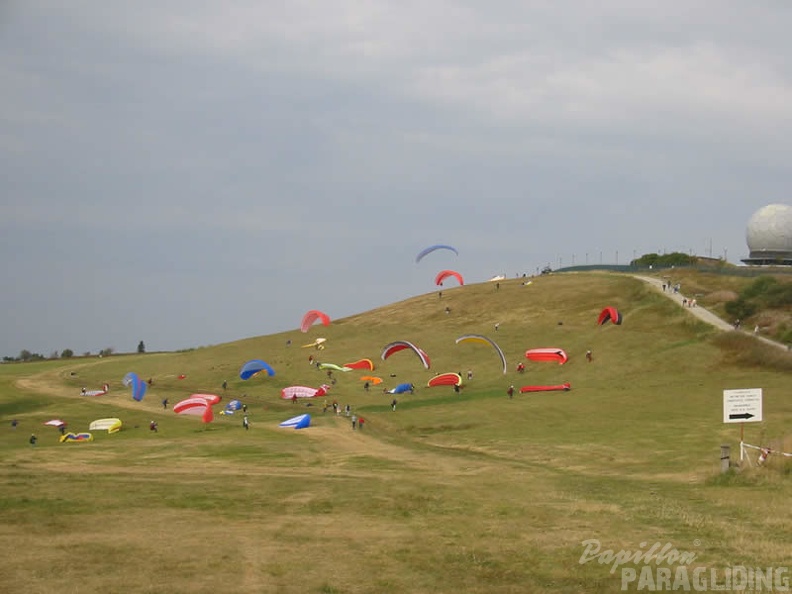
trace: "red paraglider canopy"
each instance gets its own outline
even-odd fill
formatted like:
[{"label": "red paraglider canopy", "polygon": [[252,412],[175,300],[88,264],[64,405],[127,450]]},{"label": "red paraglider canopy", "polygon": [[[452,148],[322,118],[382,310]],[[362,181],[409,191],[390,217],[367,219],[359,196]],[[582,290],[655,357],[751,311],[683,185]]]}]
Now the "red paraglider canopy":
[{"label": "red paraglider canopy", "polygon": [[329,325],[331,321],[328,315],[318,310],[310,310],[303,316],[300,328],[301,332],[306,333],[314,323],[318,320],[325,326]]},{"label": "red paraglider canopy", "polygon": [[547,348],[540,348],[530,349],[526,351],[525,355],[527,359],[538,362],[547,361],[556,361],[561,365],[567,362],[568,357],[563,349],[552,347]]},{"label": "red paraglider canopy", "polygon": [[598,325],[602,325],[609,321],[616,325],[620,325],[622,322],[622,317],[620,312],[614,307],[609,306],[603,309],[599,315],[597,321]]},{"label": "red paraglider canopy", "polygon": [[396,341],[385,346],[381,355],[382,360],[385,360],[393,354],[405,349],[410,349],[419,357],[425,369],[430,369],[430,360],[427,354],[413,343],[406,341]]},{"label": "red paraglider canopy", "polygon": [[435,280],[435,284],[439,286],[443,284],[444,280],[450,277],[454,277],[458,281],[460,285],[464,285],[464,281],[462,275],[456,271],[450,270],[442,270],[436,275]]}]

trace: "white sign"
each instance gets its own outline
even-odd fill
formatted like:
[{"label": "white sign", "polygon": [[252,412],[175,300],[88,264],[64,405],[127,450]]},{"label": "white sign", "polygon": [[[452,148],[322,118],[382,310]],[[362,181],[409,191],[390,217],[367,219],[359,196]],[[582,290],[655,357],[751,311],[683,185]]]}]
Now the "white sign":
[{"label": "white sign", "polygon": [[724,423],[732,423],[757,422],[762,421],[762,388],[748,389],[723,390],[723,409]]}]

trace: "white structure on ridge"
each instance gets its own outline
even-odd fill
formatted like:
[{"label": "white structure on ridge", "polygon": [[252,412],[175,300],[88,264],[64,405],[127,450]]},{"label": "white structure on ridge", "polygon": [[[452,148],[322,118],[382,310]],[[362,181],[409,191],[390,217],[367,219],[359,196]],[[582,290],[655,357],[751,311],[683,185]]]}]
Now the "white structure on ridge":
[{"label": "white structure on ridge", "polygon": [[742,260],[745,264],[754,265],[792,265],[792,206],[781,204],[771,204],[761,208],[751,216],[746,231],[747,244],[750,251],[748,258]]}]

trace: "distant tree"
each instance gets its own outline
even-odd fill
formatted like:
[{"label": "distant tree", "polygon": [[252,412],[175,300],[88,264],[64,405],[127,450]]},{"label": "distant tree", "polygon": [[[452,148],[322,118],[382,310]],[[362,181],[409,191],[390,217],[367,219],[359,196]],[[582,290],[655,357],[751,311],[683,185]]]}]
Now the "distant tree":
[{"label": "distant tree", "polygon": [[91,352],[89,351],[85,351],[83,354],[84,357],[89,357],[91,354]]},{"label": "distant tree", "polygon": [[143,341],[141,340],[138,345],[137,350],[138,353],[145,353],[145,345]]},{"label": "distant tree", "polygon": [[50,359],[57,359],[59,358],[59,354],[57,350],[50,352],[49,360]]},{"label": "distant tree", "polygon": [[21,350],[18,359],[24,362],[31,360],[31,359],[33,355],[29,350],[25,349],[24,349],[22,350]]},{"label": "distant tree", "polygon": [[113,354],[114,352],[114,348],[112,347],[106,347],[108,348],[101,349],[99,353],[99,357],[109,356]]},{"label": "distant tree", "polygon": [[73,350],[66,348],[68,349],[64,349],[61,353],[61,358],[71,358],[75,355],[74,354]]}]

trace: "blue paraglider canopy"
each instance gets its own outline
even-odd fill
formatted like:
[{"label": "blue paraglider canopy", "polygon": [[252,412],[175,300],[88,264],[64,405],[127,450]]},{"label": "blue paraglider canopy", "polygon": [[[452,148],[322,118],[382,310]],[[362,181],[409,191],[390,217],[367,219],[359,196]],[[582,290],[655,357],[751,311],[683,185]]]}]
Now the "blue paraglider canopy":
[{"label": "blue paraglider canopy", "polygon": [[226,414],[232,414],[236,411],[242,409],[242,403],[238,400],[234,399],[227,403],[224,410]]},{"label": "blue paraglider canopy", "polygon": [[240,370],[239,376],[242,380],[246,380],[255,375],[265,370],[268,376],[274,376],[276,371],[267,363],[259,359],[254,359],[245,363]]},{"label": "blue paraglider canopy", "polygon": [[292,427],[295,429],[300,429],[305,428],[310,426],[311,417],[310,414],[303,414],[284,421],[279,424],[280,427]]},{"label": "blue paraglider canopy", "polygon": [[421,261],[424,257],[430,253],[440,249],[449,250],[453,252],[458,256],[458,250],[454,247],[449,245],[441,244],[435,244],[424,249],[419,252],[416,257],[415,262],[417,263]]},{"label": "blue paraglider canopy", "polygon": [[412,391],[414,386],[410,383],[401,383],[394,388],[388,391],[388,393],[396,394],[400,394]]},{"label": "blue paraglider canopy", "polygon": [[122,381],[123,385],[131,389],[132,398],[137,401],[141,401],[145,394],[147,387],[147,383],[139,378],[138,374],[134,372],[129,372],[124,377]]}]

